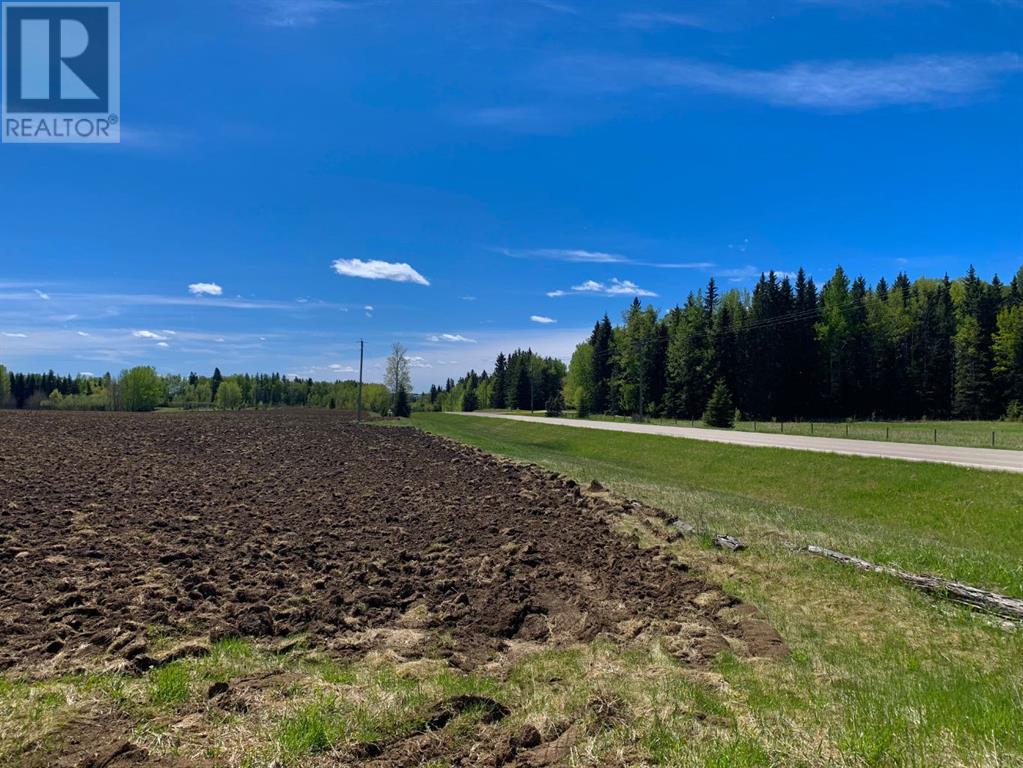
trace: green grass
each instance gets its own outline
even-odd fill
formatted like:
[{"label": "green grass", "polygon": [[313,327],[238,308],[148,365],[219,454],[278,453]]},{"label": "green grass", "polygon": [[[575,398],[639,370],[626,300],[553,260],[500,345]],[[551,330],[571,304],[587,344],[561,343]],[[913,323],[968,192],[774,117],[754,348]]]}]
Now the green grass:
[{"label": "green grass", "polygon": [[942,465],[737,446],[656,436],[583,430],[552,425],[460,417],[444,414],[416,414],[414,424],[510,457],[543,463],[586,481],[595,477],[630,496],[647,497],[692,523],[753,540],[768,539],[802,545],[815,543],[917,571],[926,571],[1023,597],[1023,479],[1015,475]]},{"label": "green grass", "polygon": [[[815,421],[781,422],[776,421],[739,421],[734,425],[737,431],[882,441],[951,446],[1023,450],[1023,422],[1007,421],[839,421],[825,422]],[[660,418],[646,418],[645,423],[696,428],[709,428],[700,420],[679,420]],[[618,416],[592,415],[588,419],[597,421],[632,422],[630,417]],[[534,411],[496,411],[516,415],[544,416],[543,410]],[[574,412],[568,412],[565,416],[572,417]]]}]

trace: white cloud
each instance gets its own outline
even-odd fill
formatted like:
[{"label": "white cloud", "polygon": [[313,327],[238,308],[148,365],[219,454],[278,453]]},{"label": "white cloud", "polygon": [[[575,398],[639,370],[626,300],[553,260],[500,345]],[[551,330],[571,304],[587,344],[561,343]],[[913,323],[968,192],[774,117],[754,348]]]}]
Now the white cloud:
[{"label": "white cloud", "polygon": [[41,299],[45,301],[50,301],[50,295],[38,289],[34,289],[34,293]]},{"label": "white cloud", "polygon": [[440,342],[447,343],[466,343],[475,344],[476,340],[465,337],[459,334],[455,334],[443,333],[445,334],[440,334],[428,336],[426,340],[436,343]]},{"label": "white cloud", "polygon": [[537,315],[533,315],[529,318],[532,322],[540,324],[553,324],[557,323],[557,320],[549,317]]},{"label": "white cloud", "polygon": [[623,281],[615,278],[608,283],[604,283],[592,280],[588,280],[578,285],[572,286],[571,291],[560,290],[548,292],[546,296],[554,298],[570,295],[594,295],[617,296],[656,297],[656,293],[642,288],[635,283],[628,280]]},{"label": "white cloud", "polygon": [[335,260],[332,267],[339,274],[345,276],[375,280],[387,280],[397,282],[408,282],[426,286],[430,285],[428,280],[407,263],[393,263],[376,260],[363,261],[359,259]]},{"label": "white cloud", "polygon": [[13,333],[3,332],[1,335],[8,338],[28,338],[26,334],[22,333]]},{"label": "white cloud", "polygon": [[367,312],[371,312],[375,311],[373,306],[371,305],[366,305],[363,309]]},{"label": "white cloud", "polygon": [[426,359],[420,356],[408,356],[407,360],[411,368],[429,369],[433,367]]},{"label": "white cloud", "polygon": [[167,337],[148,330],[142,330],[138,331],[134,331],[132,335],[136,338],[157,341],[165,341]]},{"label": "white cloud", "polygon": [[168,348],[170,345],[166,342],[160,342],[155,346],[163,348]]},{"label": "white cloud", "polygon": [[854,112],[895,105],[944,105],[958,103],[976,94],[993,89],[1005,77],[1023,71],[1023,58],[1014,53],[983,55],[950,55],[910,56],[881,61],[854,61],[850,60],[798,62],[773,70],[744,69],[689,59],[594,56],[562,57],[546,70],[560,73],[560,86],[591,93],[674,88],[723,94],[765,102],[776,106],[797,107],[837,112]]},{"label": "white cloud", "polygon": [[469,302],[473,302],[477,300],[477,297],[473,296],[463,296],[462,295],[461,300]]},{"label": "white cloud", "polygon": [[78,330],[77,335],[83,337],[88,337],[91,335],[88,333],[83,331],[79,331]]},{"label": "white cloud", "polygon": [[215,296],[220,296],[224,293],[221,286],[215,283],[198,282],[188,285],[188,291],[192,294],[198,296],[202,295]]},{"label": "white cloud", "polygon": [[357,372],[356,369],[351,366],[335,363],[328,366],[329,370],[340,373],[353,373]]}]

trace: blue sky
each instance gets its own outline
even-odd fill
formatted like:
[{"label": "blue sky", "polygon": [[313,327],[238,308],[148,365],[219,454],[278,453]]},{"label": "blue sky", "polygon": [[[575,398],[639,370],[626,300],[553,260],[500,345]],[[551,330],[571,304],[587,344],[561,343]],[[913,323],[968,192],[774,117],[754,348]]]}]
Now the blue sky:
[{"label": "blue sky", "polygon": [[973,262],[985,277],[1014,274],[1023,259],[1023,0],[716,0],[712,2],[537,0],[177,0],[172,3],[122,2],[122,144],[118,146],[1,146],[0,155],[0,361],[14,368],[98,373],[146,363],[168,372],[273,370],[318,378],[350,377],[364,337],[372,380],[394,340],[410,348],[418,388],[491,363],[498,350],[527,346],[565,357],[604,311],[616,318],[637,293],[665,310],[716,276],[725,287],[750,288],[761,271],[806,268],[822,283],[837,263],[866,276],[961,274]]}]

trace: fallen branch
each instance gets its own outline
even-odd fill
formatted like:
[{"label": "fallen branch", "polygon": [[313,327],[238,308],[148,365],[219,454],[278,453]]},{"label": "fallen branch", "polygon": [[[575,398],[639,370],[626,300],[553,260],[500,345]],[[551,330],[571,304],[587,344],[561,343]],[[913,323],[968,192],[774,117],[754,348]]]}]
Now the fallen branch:
[{"label": "fallen branch", "polygon": [[891,576],[921,591],[965,605],[975,609],[1019,621],[1023,621],[1023,600],[1018,599],[983,590],[957,582],[934,577],[914,574],[891,567],[874,564],[859,558],[817,546],[811,545],[806,548],[807,552],[850,566]]}]

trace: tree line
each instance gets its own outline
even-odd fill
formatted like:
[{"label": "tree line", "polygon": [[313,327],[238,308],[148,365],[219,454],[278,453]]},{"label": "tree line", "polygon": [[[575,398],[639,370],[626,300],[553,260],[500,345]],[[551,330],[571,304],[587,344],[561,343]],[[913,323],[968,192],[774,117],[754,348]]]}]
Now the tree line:
[{"label": "tree line", "polygon": [[[721,420],[728,409],[748,419],[982,419],[1023,416],[1023,269],[1006,285],[996,276],[988,283],[971,267],[965,277],[911,280],[904,272],[870,287],[862,276],[852,279],[840,266],[820,289],[802,268],[794,275],[763,274],[752,291],[720,291],[715,280],[664,314],[635,299],[616,326],[606,314],[575,352],[561,378],[565,401],[584,415],[589,413],[658,416],[670,418]],[[493,374],[471,372],[428,398],[446,409],[523,408],[522,373],[549,398],[557,366],[548,367],[547,379],[535,363],[512,369],[512,360],[541,360],[530,351],[498,356]]]},{"label": "tree line", "polygon": [[[288,406],[333,408],[354,411],[357,407],[358,381],[317,381],[278,374],[247,374],[224,376],[217,367],[210,377],[193,373],[188,376],[158,374],[153,367],[137,367],[123,372],[117,377],[107,373],[102,376],[59,376],[52,371],[42,374],[9,372],[0,364],[0,407],[20,409],[121,411],[150,411],[160,407],[232,409]],[[362,397],[365,410],[385,414],[392,408],[392,399],[387,387],[381,384],[364,384]]]},{"label": "tree line", "polygon": [[561,360],[537,355],[532,351],[519,349],[509,355],[499,354],[492,373],[471,371],[459,380],[448,379],[444,387],[431,386],[430,392],[420,395],[415,406],[422,410],[452,410],[473,411],[486,408],[517,410],[560,410],[564,408],[562,396],[567,369]]}]

